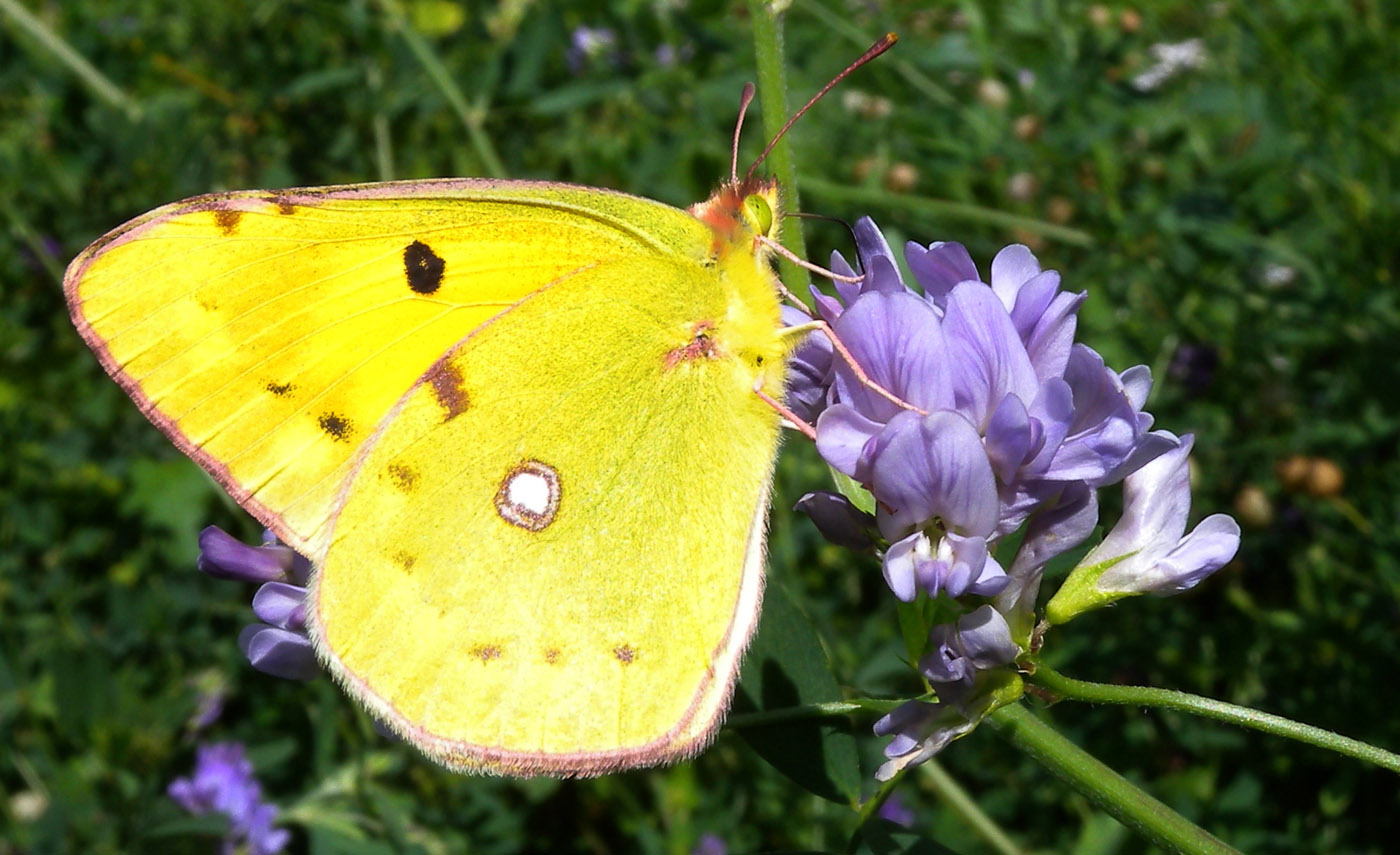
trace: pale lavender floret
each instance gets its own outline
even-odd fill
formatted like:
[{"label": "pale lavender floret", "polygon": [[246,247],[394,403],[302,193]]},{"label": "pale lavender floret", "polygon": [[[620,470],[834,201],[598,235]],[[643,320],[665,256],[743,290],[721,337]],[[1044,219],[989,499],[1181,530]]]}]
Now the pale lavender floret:
[{"label": "pale lavender floret", "polygon": [[990,605],[984,605],[951,623],[935,626],[930,635],[933,649],[920,660],[920,670],[943,702],[961,704],[972,688],[978,672],[993,669],[1013,662],[1021,652],[1019,646],[1012,640],[1009,627],[1003,616]]},{"label": "pale lavender floret", "polygon": [[1240,527],[1229,515],[1215,514],[1201,521],[1191,533],[1184,536],[1190,505],[1188,456],[1194,440],[1189,434],[1181,439],[1180,444],[1127,477],[1124,486],[1124,513],[1116,525],[1081,563],[1088,566],[1126,556],[1101,574],[1095,585],[1101,591],[1145,593],[1166,596],[1189,589],[1233,558],[1239,546]]},{"label": "pale lavender floret", "polygon": [[296,632],[262,624],[250,624],[241,631],[238,640],[239,646],[254,668],[270,675],[287,679],[307,681],[314,679],[321,674],[311,642],[304,632]]},{"label": "pale lavender floret", "polygon": [[705,832],[691,851],[691,855],[727,855],[728,847],[723,837],[711,832]]},{"label": "pale lavender floret", "polygon": [[[1140,410],[1151,382],[1145,366],[1136,367],[1120,375],[1106,367],[1101,356],[1083,344],[1075,344],[1071,352],[1064,378],[1073,393],[1074,415],[1068,433],[1042,477],[1050,480],[1087,482],[1094,486],[1103,486],[1123,477],[1125,462],[1145,463],[1139,450],[1152,424],[1152,416]],[[1157,454],[1166,449],[1153,442],[1150,447]]]},{"label": "pale lavender floret", "polygon": [[875,723],[874,731],[877,735],[894,737],[883,751],[888,760],[876,773],[877,780],[887,780],[901,769],[924,762],[973,728],[993,700],[985,682],[979,681],[979,676],[1015,661],[1021,650],[1012,639],[1007,623],[991,605],[984,605],[960,618],[956,623],[936,626],[929,636],[934,649],[920,661],[920,669],[938,696],[938,702],[909,701]]},{"label": "pale lavender floret", "polygon": [[886,821],[911,829],[915,824],[917,818],[914,812],[900,797],[898,792],[892,792],[877,812],[877,816]]}]

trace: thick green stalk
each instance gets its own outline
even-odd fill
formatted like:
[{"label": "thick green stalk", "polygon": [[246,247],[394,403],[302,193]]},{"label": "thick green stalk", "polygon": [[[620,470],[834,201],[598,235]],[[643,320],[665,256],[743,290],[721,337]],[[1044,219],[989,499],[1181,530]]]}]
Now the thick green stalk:
[{"label": "thick green stalk", "polygon": [[[752,21],[758,78],[757,89],[766,139],[773,139],[788,117],[787,88],[783,51],[782,20],[770,3],[763,0],[750,0],[749,5]],[[795,162],[788,139],[779,140],[765,162],[782,186],[783,202],[786,211],[800,211]],[[800,218],[789,218],[783,221],[780,233],[782,244],[802,259],[806,257],[805,241]],[[808,277],[806,271],[786,261],[780,261],[782,283],[793,293],[805,293]]]},{"label": "thick green stalk", "polygon": [[1123,823],[1167,850],[1184,855],[1239,855],[1238,851],[1189,821],[1080,748],[1018,702],[1000,708],[984,719],[1005,739],[1031,756],[1068,784]]},{"label": "thick green stalk", "polygon": [[1183,692],[1148,687],[1108,685],[1069,678],[1042,664],[1038,664],[1028,680],[1061,698],[1092,702],[1172,709],[1222,721],[1295,740],[1373,763],[1400,774],[1400,756],[1384,749],[1319,728],[1253,709]]}]

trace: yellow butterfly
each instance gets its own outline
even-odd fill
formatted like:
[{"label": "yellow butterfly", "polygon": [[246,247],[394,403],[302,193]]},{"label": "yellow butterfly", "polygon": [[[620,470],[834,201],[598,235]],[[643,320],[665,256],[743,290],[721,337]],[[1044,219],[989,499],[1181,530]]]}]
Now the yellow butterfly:
[{"label": "yellow butterfly", "polygon": [[72,262],[64,284],[75,323],[104,366],[155,424],[217,479],[251,514],[314,563],[307,613],[312,639],[325,666],[370,711],[433,759],[455,768],[530,773],[588,774],[682,758],[704,747],[727,703],[759,611],[768,487],[779,437],[779,415],[753,392],[782,397],[785,354],[776,281],[758,235],[776,238],[779,204],[772,181],[727,186],[689,211],[605,190],[518,181],[442,180],[204,196],[156,209],[103,237]]},{"label": "yellow butterfly", "polygon": [[778,446],[787,350],[769,247],[776,244],[782,208],[775,181],[733,177],[707,201],[685,210],[607,190],[540,182],[457,179],[214,194],[161,207],[103,236],[71,263],[64,286],[75,324],[104,366],[151,420],[277,536],[313,561],[307,612],[311,638],[323,664],[357,701],[429,757],[453,769],[522,774],[594,774],[688,757],[709,742],[726,708],[760,608],[768,489]]}]

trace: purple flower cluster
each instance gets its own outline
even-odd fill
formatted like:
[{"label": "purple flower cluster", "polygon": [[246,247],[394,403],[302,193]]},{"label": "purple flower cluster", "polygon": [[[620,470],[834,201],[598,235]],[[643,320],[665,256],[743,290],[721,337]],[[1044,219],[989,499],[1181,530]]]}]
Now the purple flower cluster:
[{"label": "purple flower cluster", "polygon": [[[863,276],[858,284],[836,283],[837,298],[814,292],[818,312],[843,344],[864,376],[821,335],[811,335],[794,356],[787,402],[799,416],[815,421],[817,448],[830,465],[868,490],[875,500],[873,519],[837,494],[810,494],[801,504],[828,537],[840,543],[877,535],[887,544],[882,553],[883,574],[895,597],[997,598],[976,611],[980,629],[970,637],[963,623],[934,628],[931,643],[940,655],[924,659],[920,669],[939,693],[941,709],[903,708],[880,722],[876,731],[897,735],[886,752],[892,759],[924,756],[956,727],[929,723],[952,714],[961,728],[978,702],[976,673],[1011,664],[1030,637],[1041,573],[1049,560],[1084,541],[1098,521],[1097,492],[1165,456],[1183,463],[1191,442],[1152,427],[1153,417],[1142,410],[1152,384],[1145,365],[1114,372],[1093,349],[1075,341],[1077,313],[1087,294],[1062,291],[1058,272],[1042,270],[1028,248],[1015,244],[997,253],[985,282],[962,244],[908,245],[904,258],[922,292],[908,289],[885,238],[868,218],[855,229]],[[1161,579],[1134,592],[1187,588],[1232,557],[1239,539],[1222,524],[1169,568],[1157,564]],[[1025,526],[1025,537],[1008,570],[995,555],[999,539]],[[1185,512],[1155,533],[1180,539]],[[1189,506],[1189,484],[1175,484],[1175,507]],[[833,255],[832,270],[850,276],[855,272],[841,256]]]},{"label": "purple flower cluster", "polygon": [[310,568],[309,562],[289,547],[280,544],[270,532],[264,533],[264,543],[260,546],[247,545],[218,528],[210,525],[199,536],[200,555],[197,569],[216,578],[261,583],[253,599],[253,611],[261,622],[247,626],[239,634],[239,646],[255,668],[271,675],[296,680],[312,680],[321,673],[306,630],[305,611],[306,584]]},{"label": "purple flower cluster", "polygon": [[261,790],[242,746],[236,743],[200,745],[197,751],[195,772],[189,778],[178,778],[169,785],[166,794],[188,813],[199,815],[215,812],[228,816],[230,828],[224,839],[224,853],[244,852],[248,855],[274,855],[282,850],[290,840],[290,831],[272,827],[277,817],[277,806],[261,801]]}]

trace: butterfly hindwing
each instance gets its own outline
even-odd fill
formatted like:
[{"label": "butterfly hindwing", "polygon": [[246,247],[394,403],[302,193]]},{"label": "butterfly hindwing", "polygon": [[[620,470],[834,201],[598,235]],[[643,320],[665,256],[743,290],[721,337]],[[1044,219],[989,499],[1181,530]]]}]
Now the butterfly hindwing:
[{"label": "butterfly hindwing", "polygon": [[351,478],[313,594],[314,636],[335,674],[404,736],[447,765],[517,772],[595,772],[683,755],[702,747],[729,692],[758,607],[764,510],[778,427],[774,413],[753,395],[754,370],[735,357],[703,357],[693,352],[695,324],[724,316],[727,299],[715,276],[693,263],[660,258],[592,268],[556,282],[475,332],[431,370],[391,414]]}]

